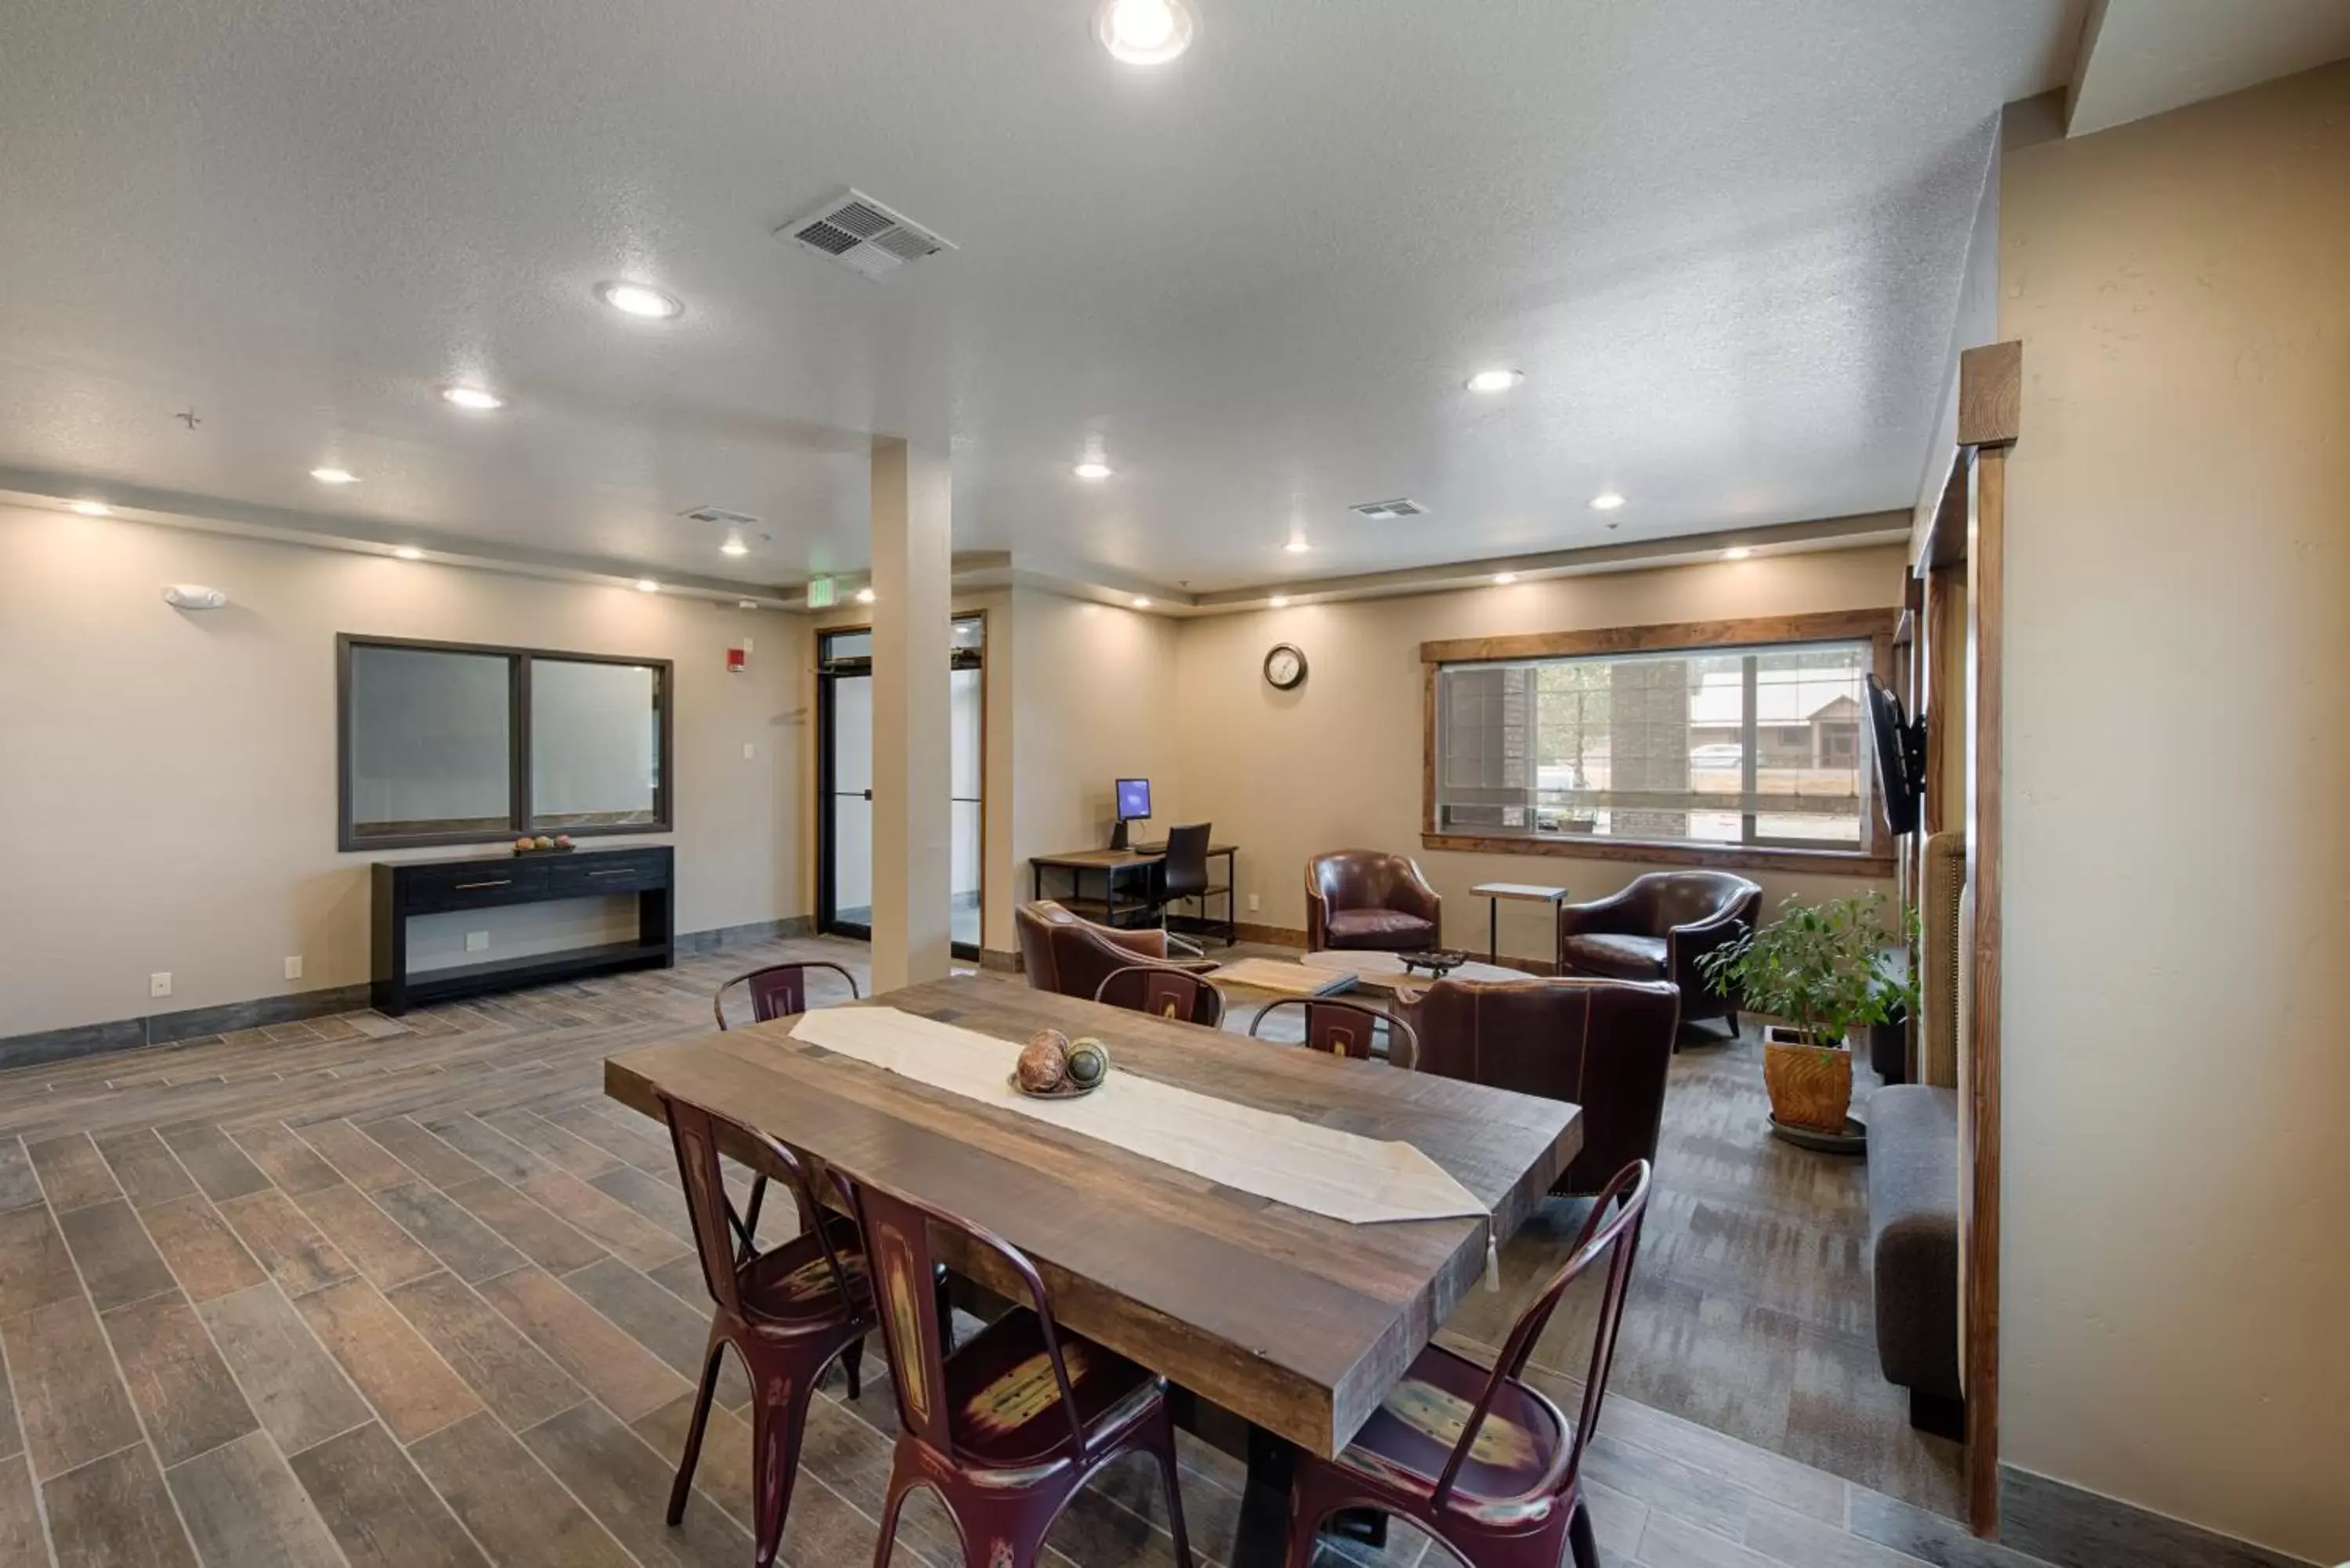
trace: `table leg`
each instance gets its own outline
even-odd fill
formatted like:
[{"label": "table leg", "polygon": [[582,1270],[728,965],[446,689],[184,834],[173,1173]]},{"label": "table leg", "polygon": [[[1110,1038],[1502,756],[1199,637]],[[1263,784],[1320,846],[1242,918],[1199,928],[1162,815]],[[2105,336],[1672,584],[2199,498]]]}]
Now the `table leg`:
[{"label": "table leg", "polygon": [[1497,898],[1489,898],[1489,963],[1498,966],[1498,910],[1501,900]]}]

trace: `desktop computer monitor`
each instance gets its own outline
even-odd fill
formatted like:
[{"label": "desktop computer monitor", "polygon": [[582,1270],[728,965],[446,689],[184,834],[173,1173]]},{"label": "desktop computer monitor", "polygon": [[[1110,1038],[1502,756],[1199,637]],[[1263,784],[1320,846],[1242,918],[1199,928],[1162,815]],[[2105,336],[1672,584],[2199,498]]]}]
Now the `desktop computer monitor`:
[{"label": "desktop computer monitor", "polygon": [[1129,847],[1128,824],[1133,821],[1146,819],[1152,815],[1150,783],[1147,778],[1119,778],[1115,783],[1115,799],[1117,821],[1111,848],[1123,849]]}]

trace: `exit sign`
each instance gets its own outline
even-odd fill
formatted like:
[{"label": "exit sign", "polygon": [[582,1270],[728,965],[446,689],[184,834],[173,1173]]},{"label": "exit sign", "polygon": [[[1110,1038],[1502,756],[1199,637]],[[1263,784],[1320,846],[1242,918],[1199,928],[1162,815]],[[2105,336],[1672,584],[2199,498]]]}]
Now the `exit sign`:
[{"label": "exit sign", "polygon": [[834,580],[828,577],[816,577],[811,580],[807,587],[806,605],[811,609],[829,607],[836,603],[836,587]]}]

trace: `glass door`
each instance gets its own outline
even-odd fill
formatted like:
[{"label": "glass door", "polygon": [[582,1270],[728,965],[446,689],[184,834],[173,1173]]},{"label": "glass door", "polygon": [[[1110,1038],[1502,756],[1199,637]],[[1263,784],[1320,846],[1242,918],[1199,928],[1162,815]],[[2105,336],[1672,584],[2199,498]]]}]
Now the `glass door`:
[{"label": "glass door", "polygon": [[[869,940],[871,921],[873,787],[872,638],[868,628],[819,633],[819,930]],[[964,959],[978,958],[983,926],[985,711],[983,615],[957,618],[950,649],[951,799],[950,927],[953,951]]]},{"label": "glass door", "polygon": [[873,705],[870,632],[826,633],[819,637],[820,783],[819,929],[869,940],[871,918],[873,798]]}]

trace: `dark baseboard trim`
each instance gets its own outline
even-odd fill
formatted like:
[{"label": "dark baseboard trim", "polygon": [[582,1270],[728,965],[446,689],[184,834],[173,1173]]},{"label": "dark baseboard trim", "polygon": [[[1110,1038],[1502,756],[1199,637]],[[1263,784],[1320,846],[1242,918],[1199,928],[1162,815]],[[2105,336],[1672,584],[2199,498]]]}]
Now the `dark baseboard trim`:
[{"label": "dark baseboard trim", "polygon": [[723,927],[677,935],[677,949],[681,957],[749,943],[801,939],[816,934],[813,917],[801,916]]},{"label": "dark baseboard trim", "polygon": [[354,1011],[369,1005],[369,986],[359,984],[318,990],[0,1038],[0,1070],[124,1051]]},{"label": "dark baseboard trim", "polygon": [[[121,1052],[366,1009],[369,1004],[369,987],[363,983],[76,1026],[0,1037],[0,1071]],[[814,919],[802,916],[680,934],[676,941],[680,957],[744,944],[812,936]]]},{"label": "dark baseboard trim", "polygon": [[2076,1568],[2316,1568],[2306,1561],[2232,1538],[2016,1467],[2000,1465],[2000,1544],[2034,1557]]}]

